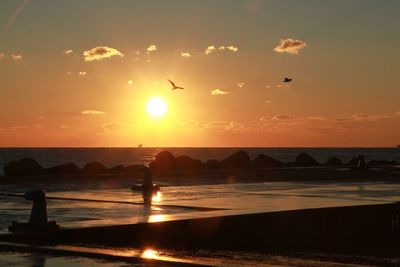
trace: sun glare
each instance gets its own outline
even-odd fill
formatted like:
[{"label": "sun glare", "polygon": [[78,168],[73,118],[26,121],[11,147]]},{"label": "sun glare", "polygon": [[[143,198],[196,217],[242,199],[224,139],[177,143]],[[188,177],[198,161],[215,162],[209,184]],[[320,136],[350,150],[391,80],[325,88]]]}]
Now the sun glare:
[{"label": "sun glare", "polygon": [[167,104],[163,98],[159,97],[152,97],[147,103],[147,110],[150,115],[154,117],[160,117],[165,115],[167,111]]}]

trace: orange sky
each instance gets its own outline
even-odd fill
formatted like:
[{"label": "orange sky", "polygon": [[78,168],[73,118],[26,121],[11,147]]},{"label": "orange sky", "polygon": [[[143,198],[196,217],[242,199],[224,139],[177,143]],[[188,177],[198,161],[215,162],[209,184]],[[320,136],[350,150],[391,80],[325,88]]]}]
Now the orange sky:
[{"label": "orange sky", "polygon": [[[0,146],[74,146],[135,146],[142,143],[146,146],[279,146],[394,146],[400,142],[399,46],[400,42],[398,11],[400,7],[399,1],[366,1],[353,0],[328,3],[319,1],[206,1],[201,4],[195,1],[99,1],[88,0],[77,3],[44,1],[8,1],[0,3],[0,99]],[[147,101],[154,96],[161,96],[168,105],[167,114],[158,118],[152,117],[146,109]],[[186,90],[172,90],[167,78],[173,80]],[[282,83],[284,77],[294,78],[291,83]]]}]

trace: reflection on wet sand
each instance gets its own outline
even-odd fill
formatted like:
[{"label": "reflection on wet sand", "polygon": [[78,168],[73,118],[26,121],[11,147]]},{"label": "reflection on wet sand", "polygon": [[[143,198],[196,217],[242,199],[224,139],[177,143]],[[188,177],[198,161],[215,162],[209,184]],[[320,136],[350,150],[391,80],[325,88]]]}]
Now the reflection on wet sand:
[{"label": "reflection on wet sand", "polygon": [[150,215],[148,221],[149,222],[159,222],[166,221],[170,219],[170,216],[166,214],[158,214],[156,215]]},{"label": "reflection on wet sand", "polygon": [[143,258],[150,259],[154,259],[158,258],[158,252],[152,249],[147,249],[145,250],[144,250],[141,256]]}]

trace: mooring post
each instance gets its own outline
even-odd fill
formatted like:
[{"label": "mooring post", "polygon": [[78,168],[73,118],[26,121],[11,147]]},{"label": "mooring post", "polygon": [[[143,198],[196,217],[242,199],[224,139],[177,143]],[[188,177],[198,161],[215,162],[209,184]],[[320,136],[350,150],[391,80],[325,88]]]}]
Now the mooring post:
[{"label": "mooring post", "polygon": [[47,213],[46,199],[46,195],[44,190],[33,190],[25,193],[24,196],[26,200],[32,200],[33,202],[32,208],[30,216],[29,223],[37,227],[41,228],[45,228],[48,224]]},{"label": "mooring post", "polygon": [[22,233],[39,233],[56,231],[60,228],[55,221],[48,221],[47,214],[46,195],[44,190],[32,190],[28,191],[23,195],[25,199],[33,201],[33,203],[29,221],[27,222],[21,222],[13,221],[9,227],[9,231],[15,233],[19,232]]}]

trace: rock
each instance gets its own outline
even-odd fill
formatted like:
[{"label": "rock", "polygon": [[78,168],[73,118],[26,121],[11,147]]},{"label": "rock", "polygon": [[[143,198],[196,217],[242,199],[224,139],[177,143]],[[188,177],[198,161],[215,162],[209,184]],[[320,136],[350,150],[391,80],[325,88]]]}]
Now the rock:
[{"label": "rock", "polygon": [[56,175],[74,174],[78,174],[81,172],[80,168],[76,165],[72,163],[66,163],[68,164],[63,164],[48,168],[45,169],[46,173]]},{"label": "rock", "polygon": [[89,163],[88,163],[83,167],[82,172],[86,174],[96,174],[105,173],[108,171],[106,167],[102,164],[98,162],[91,162]]},{"label": "rock", "polygon": [[203,164],[203,168],[211,170],[215,170],[220,168],[220,162],[217,160],[208,160],[204,163]]},{"label": "rock", "polygon": [[130,165],[124,168],[124,173],[137,173],[142,172],[145,167],[144,165],[138,164],[132,164],[134,165]]},{"label": "rock", "polygon": [[340,158],[333,157],[329,159],[328,159],[326,163],[324,164],[327,165],[334,166],[341,165],[343,164],[342,160],[338,159]]},{"label": "rock", "polygon": [[175,158],[175,165],[178,170],[192,170],[201,169],[202,167],[202,163],[200,160],[194,159],[191,158],[185,155],[183,155]]},{"label": "rock", "polygon": [[12,161],[5,165],[4,168],[4,174],[7,176],[26,176],[41,175],[44,173],[43,168],[40,164],[33,159],[31,158],[24,158],[17,161]]},{"label": "rock", "polygon": [[149,165],[152,170],[161,171],[171,171],[175,170],[176,166],[175,158],[174,157],[170,152],[166,151],[161,151],[163,152],[158,153],[154,161],[149,164]]},{"label": "rock", "polygon": [[269,156],[263,154],[259,154],[252,162],[252,166],[256,168],[273,167],[277,167],[282,165],[282,162],[279,161]]},{"label": "rock", "polygon": [[365,161],[364,156],[360,155],[358,156],[357,156],[356,160],[356,164],[353,168],[353,170],[367,170],[368,168],[365,163]]},{"label": "rock", "polygon": [[347,165],[352,166],[356,166],[357,162],[357,158],[355,157],[353,157],[347,164]]},{"label": "rock", "polygon": [[250,167],[250,163],[251,163],[249,155],[244,151],[239,151],[224,159],[220,162],[221,167],[224,168],[246,168]]},{"label": "rock", "polygon": [[123,165],[119,165],[112,167],[108,169],[109,174],[110,173],[117,174],[123,173],[127,170],[126,169]]},{"label": "rock", "polygon": [[305,153],[301,153],[299,154],[298,154],[295,160],[294,165],[297,166],[316,166],[320,164],[313,158],[309,155]]},{"label": "rock", "polygon": [[368,165],[376,166],[391,165],[396,165],[400,164],[396,161],[382,160],[372,160],[368,162]]}]

